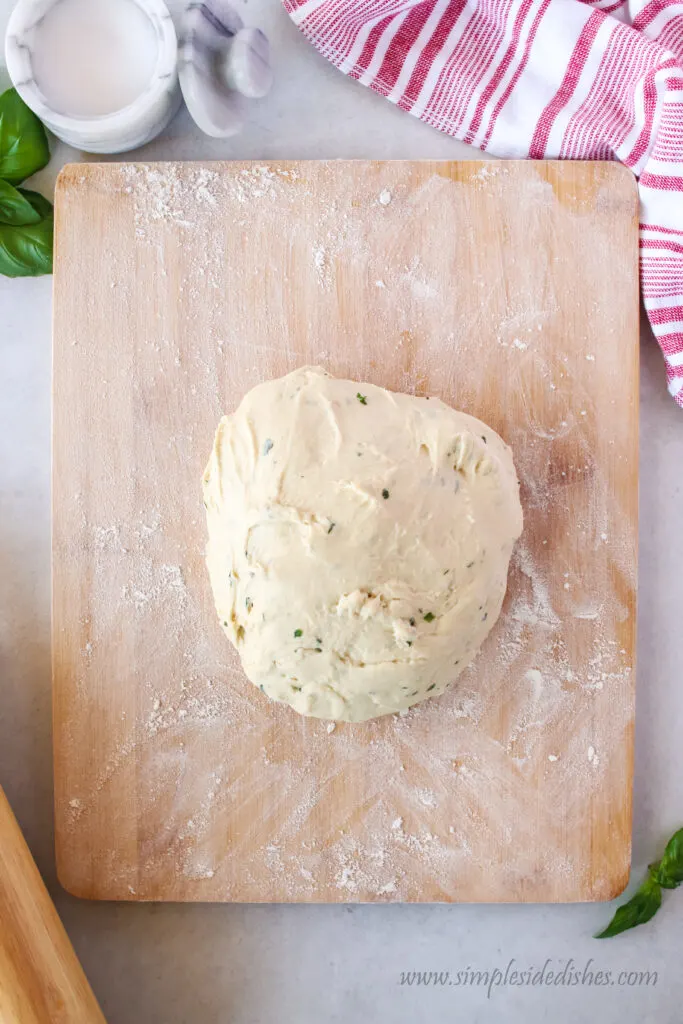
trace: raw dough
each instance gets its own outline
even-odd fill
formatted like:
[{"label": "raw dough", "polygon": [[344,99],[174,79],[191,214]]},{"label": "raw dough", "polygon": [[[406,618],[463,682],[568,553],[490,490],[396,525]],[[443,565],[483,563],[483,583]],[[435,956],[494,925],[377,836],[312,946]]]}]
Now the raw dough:
[{"label": "raw dough", "polygon": [[240,655],[245,674],[271,698],[290,704],[300,714],[335,720],[361,721],[407,708],[426,697],[440,695],[471,661],[498,617],[505,592],[510,554],[523,526],[518,484],[510,450],[489,426],[434,399],[419,398],[329,376],[322,369],[306,367],[256,387],[245,396],[237,411],[221,420],[203,482],[209,534],[207,562],[220,622]]}]

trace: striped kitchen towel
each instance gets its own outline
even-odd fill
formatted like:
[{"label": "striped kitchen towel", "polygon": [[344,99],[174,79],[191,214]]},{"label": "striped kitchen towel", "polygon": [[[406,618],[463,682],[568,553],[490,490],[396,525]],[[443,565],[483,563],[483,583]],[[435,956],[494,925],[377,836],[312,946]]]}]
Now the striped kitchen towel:
[{"label": "striped kitchen towel", "polygon": [[643,300],[653,329],[665,356],[669,391],[683,407],[683,2],[679,0],[400,0],[283,0],[286,9],[310,41],[338,68],[439,130],[500,157],[619,159],[638,176],[641,204],[640,253]]}]

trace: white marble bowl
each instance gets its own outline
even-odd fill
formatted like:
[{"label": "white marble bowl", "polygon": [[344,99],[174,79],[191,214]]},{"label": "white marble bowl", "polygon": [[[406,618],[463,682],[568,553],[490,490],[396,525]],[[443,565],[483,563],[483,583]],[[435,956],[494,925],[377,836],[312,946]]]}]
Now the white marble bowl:
[{"label": "white marble bowl", "polygon": [[155,32],[157,47],[156,63],[149,83],[135,100],[121,109],[109,114],[93,116],[75,116],[67,111],[54,109],[36,83],[32,62],[32,51],[36,34],[46,13],[60,0],[19,0],[10,17],[5,42],[5,53],[8,72],[15,87],[24,101],[56,136],[76,148],[93,153],[119,153],[139,147],[159,134],[178,110],[181,100],[177,71],[177,41],[173,22],[163,0],[133,0],[149,19]]}]

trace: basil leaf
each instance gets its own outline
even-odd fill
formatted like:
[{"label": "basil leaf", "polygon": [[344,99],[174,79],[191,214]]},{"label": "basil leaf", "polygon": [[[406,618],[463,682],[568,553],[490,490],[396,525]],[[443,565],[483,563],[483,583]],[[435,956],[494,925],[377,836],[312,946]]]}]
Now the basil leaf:
[{"label": "basil leaf", "polygon": [[49,149],[46,131],[38,118],[21,99],[15,89],[9,89],[0,96],[0,176],[11,184],[16,185],[45,166],[49,160]]},{"label": "basil leaf", "polygon": [[28,200],[13,186],[0,178],[0,223],[18,226],[40,222],[41,215],[33,208]]},{"label": "basil leaf", "polygon": [[17,190],[26,199],[39,218],[37,222],[18,226],[0,223],[0,274],[10,277],[37,276],[52,273],[53,227],[53,211],[52,204],[40,194],[26,190]]},{"label": "basil leaf", "polygon": [[672,837],[666,847],[661,860],[657,866],[654,875],[661,886],[671,889],[675,888],[683,882],[683,828],[680,828]]},{"label": "basil leaf", "polygon": [[26,189],[20,188],[17,190],[20,194],[28,199],[35,211],[39,214],[41,218],[45,218],[49,216],[53,216],[53,205],[47,198],[40,193]]},{"label": "basil leaf", "polygon": [[648,921],[655,915],[661,904],[662,897],[660,884],[649,872],[646,878],[634,895],[627,903],[619,907],[608,926],[601,932],[594,937],[598,938],[606,938],[614,936]]}]

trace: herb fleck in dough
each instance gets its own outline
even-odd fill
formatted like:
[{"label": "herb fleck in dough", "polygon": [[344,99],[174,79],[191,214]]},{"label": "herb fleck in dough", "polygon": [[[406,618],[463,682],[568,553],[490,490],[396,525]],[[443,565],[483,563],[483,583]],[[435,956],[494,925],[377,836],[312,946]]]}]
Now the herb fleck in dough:
[{"label": "herb fleck in dough", "polygon": [[320,369],[307,367],[256,387],[245,396],[236,412],[221,419],[203,482],[209,538],[206,558],[220,623],[240,655],[246,675],[270,697],[289,704],[298,713],[330,720],[361,721],[408,708],[424,698],[439,695],[468,665],[497,620],[505,592],[510,555],[523,526],[518,484],[510,450],[491,427],[432,398],[428,400],[334,378]]}]

